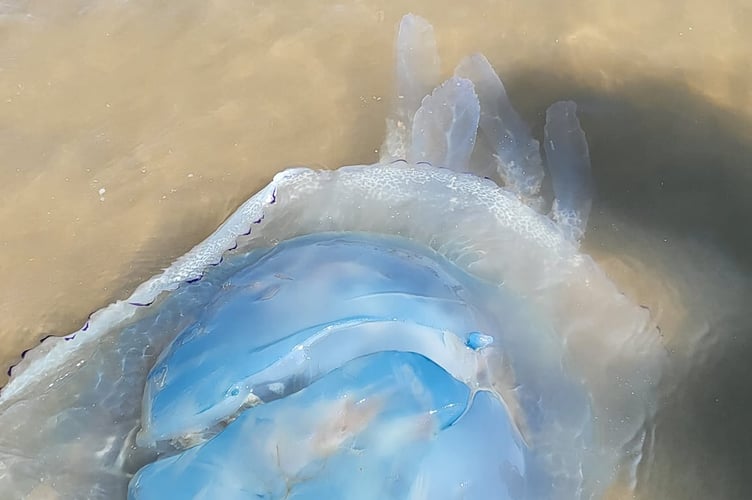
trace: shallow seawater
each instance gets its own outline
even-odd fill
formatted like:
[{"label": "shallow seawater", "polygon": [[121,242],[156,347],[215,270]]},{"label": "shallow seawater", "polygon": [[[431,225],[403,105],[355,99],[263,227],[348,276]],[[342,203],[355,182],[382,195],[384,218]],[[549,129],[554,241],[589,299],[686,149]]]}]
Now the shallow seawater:
[{"label": "shallow seawater", "polygon": [[752,415],[748,402],[752,326],[745,309],[752,296],[751,166],[752,109],[750,9],[741,2],[598,3],[560,6],[551,2],[486,2],[470,5],[440,2],[186,2],[169,6],[154,2],[64,2],[5,2],[0,9],[0,144],[5,168],[0,171],[0,271],[4,275],[0,291],[0,354],[7,365],[47,334],[65,334],[80,327],[90,312],[118,299],[210,233],[227,215],[282,168],[296,164],[330,167],[375,161],[380,143],[391,81],[394,27],[403,13],[414,10],[434,23],[443,57],[449,63],[470,52],[482,50],[504,78],[512,98],[528,121],[541,128],[544,107],[557,98],[577,99],[591,151],[597,196],[584,246],[628,295],[651,310],[673,359],[658,413],[652,457],[641,466],[637,498],[750,498],[752,487],[744,471],[752,445],[746,426]]}]

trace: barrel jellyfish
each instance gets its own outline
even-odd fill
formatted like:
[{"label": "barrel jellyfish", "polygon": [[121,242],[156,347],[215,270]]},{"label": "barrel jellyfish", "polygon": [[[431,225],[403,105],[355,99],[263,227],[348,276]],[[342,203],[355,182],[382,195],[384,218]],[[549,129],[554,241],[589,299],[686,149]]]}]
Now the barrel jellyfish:
[{"label": "barrel jellyfish", "polygon": [[[406,15],[399,26],[396,45],[395,92],[379,163],[320,171],[300,167],[283,171],[239,208],[213,234],[125,299],[94,313],[80,330],[65,337],[49,337],[24,357],[0,395],[0,490],[10,498],[113,499],[202,498],[515,499],[601,499],[613,484],[633,484],[642,458],[651,445],[655,392],[665,355],[650,313],[624,296],[590,257],[579,250],[591,205],[590,166],[587,143],[572,102],[555,102],[546,112],[542,148],[513,107],[489,60],[478,54],[465,58],[442,84],[433,27],[421,17]],[[542,195],[545,171],[554,197]]]}]

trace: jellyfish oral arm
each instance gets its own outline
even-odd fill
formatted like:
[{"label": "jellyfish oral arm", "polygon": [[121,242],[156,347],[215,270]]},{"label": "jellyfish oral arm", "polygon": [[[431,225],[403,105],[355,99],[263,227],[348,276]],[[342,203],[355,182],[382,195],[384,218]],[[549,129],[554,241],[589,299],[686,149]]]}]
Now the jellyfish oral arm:
[{"label": "jellyfish oral arm", "polygon": [[429,94],[439,80],[439,67],[440,63],[432,25],[419,16],[407,15],[402,18],[398,31],[395,54],[396,58],[394,92],[391,111],[387,120],[385,139],[381,149],[380,161],[384,163],[406,159],[411,146],[412,123],[414,115],[425,96]]},{"label": "jellyfish oral arm", "polygon": [[479,132],[491,146],[493,162],[498,181],[524,198],[534,200],[539,194],[544,172],[538,141],[533,138],[528,126],[521,118],[510,102],[503,84],[488,60],[481,54],[474,54],[463,59],[456,68],[455,75],[472,81],[479,99],[481,113],[479,125]]},{"label": "jellyfish oral arm", "polygon": [[[433,30],[429,23],[418,16],[408,15],[402,19],[397,39],[396,91],[387,123],[385,141],[381,151],[381,162],[407,159],[411,163],[424,162],[462,172],[470,172],[492,179],[517,196],[525,203],[540,210],[544,204],[540,191],[545,172],[539,143],[532,135],[528,126],[513,107],[502,82],[487,59],[479,53],[464,58],[455,69],[454,76],[430,91],[438,82],[438,55]],[[585,136],[576,114],[576,105],[569,100],[551,104],[546,113],[544,148],[547,168],[552,180],[555,197],[550,215],[567,238],[576,243],[584,236],[592,198],[589,153]]]},{"label": "jellyfish oral arm", "polygon": [[551,215],[571,240],[579,241],[584,234],[592,203],[592,191],[591,166],[587,141],[576,114],[576,104],[570,101],[555,103],[549,107],[546,113],[546,123],[544,129],[544,144],[555,197]]}]

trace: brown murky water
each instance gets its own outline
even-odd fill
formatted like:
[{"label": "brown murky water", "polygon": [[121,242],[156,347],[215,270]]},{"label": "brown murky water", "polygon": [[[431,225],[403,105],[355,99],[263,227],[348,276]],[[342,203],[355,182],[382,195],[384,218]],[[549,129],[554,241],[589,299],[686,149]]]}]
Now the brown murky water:
[{"label": "brown murky water", "polygon": [[629,295],[652,309],[674,360],[659,413],[652,459],[642,465],[638,499],[751,499],[752,413],[752,321],[746,311],[752,302],[752,61],[752,7],[748,2],[552,1],[240,1],[6,0],[0,4],[0,361],[6,367],[45,334],[64,334],[80,327],[89,313],[121,297],[208,235],[230,212],[284,167],[299,164],[328,167],[376,161],[392,77],[392,51],[396,22],[410,10],[434,23],[447,75],[460,57],[474,51],[483,51],[506,82],[512,101],[540,131],[544,108],[556,98],[576,99],[590,143],[598,193],[585,245]]}]

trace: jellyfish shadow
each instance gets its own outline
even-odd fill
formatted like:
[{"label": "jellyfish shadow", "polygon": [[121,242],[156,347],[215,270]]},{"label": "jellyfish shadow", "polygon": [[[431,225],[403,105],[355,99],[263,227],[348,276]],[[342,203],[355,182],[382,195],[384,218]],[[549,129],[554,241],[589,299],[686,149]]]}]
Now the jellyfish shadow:
[{"label": "jellyfish shadow", "polygon": [[[618,251],[640,253],[636,244],[626,245],[631,240],[646,241],[634,231],[650,234],[665,247],[658,252],[665,261],[681,260],[664,279],[682,280],[681,293],[691,293],[687,303],[703,301],[703,311],[688,314],[675,334],[668,351],[671,362],[661,392],[651,459],[641,468],[637,498],[705,499],[710,498],[752,498],[752,479],[747,471],[752,455],[752,434],[748,433],[752,415],[752,363],[752,322],[744,304],[752,297],[752,195],[752,120],[739,112],[718,107],[682,83],[656,80],[629,82],[613,93],[584,86],[562,75],[531,71],[505,78],[512,99],[541,138],[545,105],[561,98],[578,101],[581,122],[589,141],[595,188],[593,214],[584,245],[586,252],[595,247],[624,244]],[[726,286],[717,275],[722,265],[737,269],[737,283]],[[626,221],[616,242],[604,243],[613,220]],[[696,252],[702,247],[712,249],[714,253]],[[682,275],[687,268],[693,268],[693,276]],[[689,334],[692,329],[702,332],[700,337]],[[692,346],[680,345],[684,342],[698,342]]]}]

